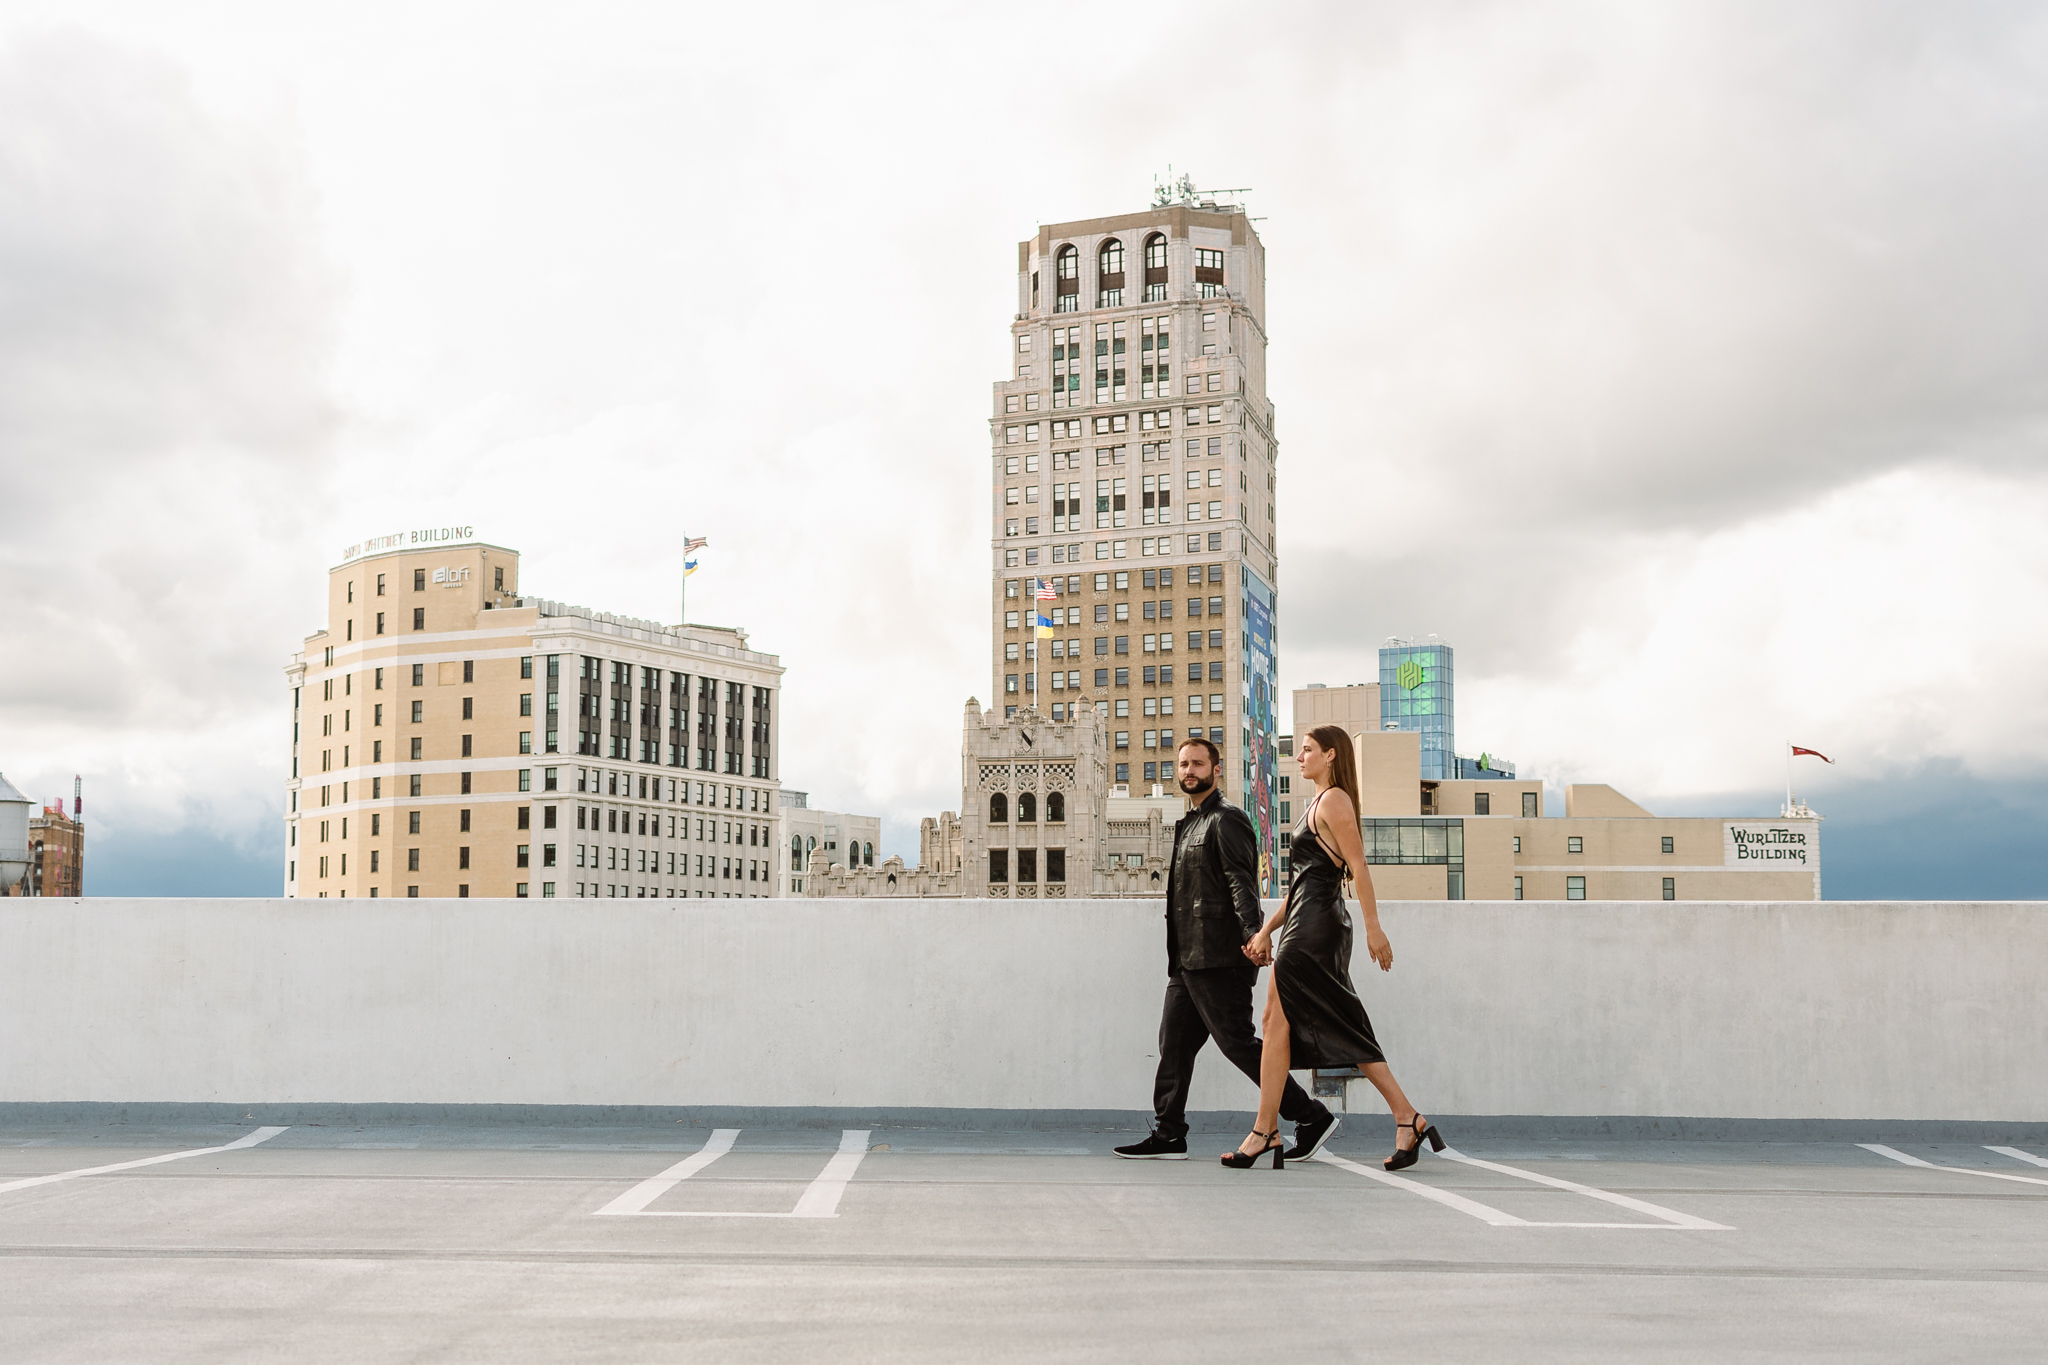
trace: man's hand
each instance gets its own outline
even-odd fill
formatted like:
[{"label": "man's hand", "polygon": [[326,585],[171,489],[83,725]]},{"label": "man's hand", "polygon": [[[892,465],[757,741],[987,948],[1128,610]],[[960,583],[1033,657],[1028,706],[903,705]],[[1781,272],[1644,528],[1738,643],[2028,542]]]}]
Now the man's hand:
[{"label": "man's hand", "polygon": [[1262,928],[1243,946],[1242,950],[1249,960],[1257,966],[1269,965],[1272,959],[1271,940],[1270,935]]}]

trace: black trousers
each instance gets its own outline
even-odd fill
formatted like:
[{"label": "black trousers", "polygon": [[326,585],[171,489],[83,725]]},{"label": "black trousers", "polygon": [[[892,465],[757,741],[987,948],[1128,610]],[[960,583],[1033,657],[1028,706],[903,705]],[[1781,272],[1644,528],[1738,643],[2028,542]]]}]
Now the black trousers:
[{"label": "black trousers", "polygon": [[[1169,977],[1160,1029],[1160,1056],[1155,1085],[1155,1128],[1161,1137],[1182,1139],[1188,1131],[1185,1113],[1196,1058],[1205,1043],[1213,1039],[1225,1057],[1256,1084],[1259,1080],[1262,1048],[1253,1021],[1253,996],[1259,969],[1249,965],[1173,972]],[[1280,1108],[1281,1117],[1295,1124],[1322,1117],[1329,1111],[1289,1077],[1284,1088]]]}]

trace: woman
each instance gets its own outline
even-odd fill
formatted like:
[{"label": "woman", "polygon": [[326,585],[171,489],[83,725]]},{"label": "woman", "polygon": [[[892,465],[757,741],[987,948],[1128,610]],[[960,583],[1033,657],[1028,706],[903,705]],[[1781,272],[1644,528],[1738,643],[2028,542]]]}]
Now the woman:
[{"label": "woman", "polygon": [[[1274,1169],[1284,1166],[1284,1153],[1278,1135],[1280,1098],[1290,1069],[1356,1065],[1386,1100],[1397,1122],[1396,1150],[1382,1165],[1392,1171],[1415,1164],[1424,1140],[1441,1152],[1444,1139],[1411,1104],[1389,1069],[1349,976],[1353,931],[1342,890],[1347,877],[1356,886],[1370,955],[1383,971],[1391,969],[1392,948],[1380,925],[1360,833],[1356,768],[1350,736],[1339,726],[1321,726],[1303,735],[1297,757],[1300,771],[1317,789],[1294,835],[1291,850],[1292,881],[1287,900],[1243,949],[1252,962],[1274,965],[1265,1013],[1258,1122],[1238,1151],[1221,1157],[1223,1165],[1246,1170],[1268,1151],[1274,1152]],[[1276,954],[1272,936],[1284,923],[1288,929]]]}]

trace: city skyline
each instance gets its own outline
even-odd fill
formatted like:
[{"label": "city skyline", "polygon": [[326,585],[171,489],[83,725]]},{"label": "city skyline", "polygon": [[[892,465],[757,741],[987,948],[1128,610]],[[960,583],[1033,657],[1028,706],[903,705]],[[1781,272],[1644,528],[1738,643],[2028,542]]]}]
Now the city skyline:
[{"label": "city skyline", "polygon": [[[275,883],[277,662],[320,616],[310,584],[367,527],[472,523],[551,598],[671,620],[685,533],[713,537],[690,587],[693,619],[753,630],[787,665],[784,779],[832,810],[883,812],[886,850],[915,859],[917,816],[953,803],[960,702],[989,688],[979,549],[988,485],[969,451],[1002,350],[1016,240],[1038,224],[1146,209],[1154,176],[1241,187],[1274,262],[1270,392],[1282,413],[1280,689],[1371,680],[1381,639],[1436,634],[1458,646],[1460,727],[1547,781],[1606,780],[1666,813],[1777,791],[1788,737],[1840,760],[1801,790],[1830,821],[1831,894],[1849,894],[1843,838],[1860,819],[1912,894],[2048,887],[2022,832],[2047,805],[2048,710],[2029,689],[2047,647],[2026,625],[2048,601],[2048,490],[2036,434],[2045,281],[2034,254],[2048,124],[2020,95],[2039,83],[2039,22],[2018,9],[1949,17],[1679,8],[1558,26],[1511,10],[1303,10],[1246,39],[1229,121],[1199,126],[1158,90],[1158,72],[1203,51],[1204,19],[1086,76],[1052,72],[1029,118],[960,56],[996,39],[992,19],[938,35],[820,15],[767,77],[704,69],[698,45],[760,42],[763,22],[734,16],[692,29],[626,13],[480,26],[457,8],[399,43],[397,9],[284,18],[250,6],[0,7],[0,104],[65,173],[0,152],[0,186],[18,226],[0,270],[19,301],[0,348],[0,425],[17,513],[8,535],[0,764],[26,792],[87,778],[94,880],[129,865],[200,887],[245,865]],[[2008,828],[1985,857],[1956,852],[1958,809]],[[821,301],[859,298],[856,328],[818,323]],[[857,205],[841,251],[816,204]],[[459,32],[471,62],[439,62]]]}]

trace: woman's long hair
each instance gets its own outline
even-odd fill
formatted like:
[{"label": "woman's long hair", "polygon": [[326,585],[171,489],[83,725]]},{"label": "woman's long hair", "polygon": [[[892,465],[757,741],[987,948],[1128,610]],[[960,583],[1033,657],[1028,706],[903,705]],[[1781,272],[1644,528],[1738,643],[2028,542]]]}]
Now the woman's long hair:
[{"label": "woman's long hair", "polygon": [[1307,735],[1320,747],[1332,754],[1332,771],[1329,785],[1341,790],[1349,797],[1353,807],[1354,819],[1362,810],[1358,783],[1356,762],[1351,736],[1341,726],[1325,725],[1310,730]]}]

